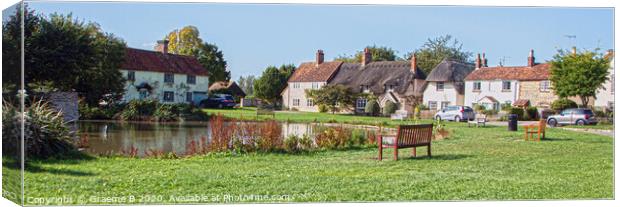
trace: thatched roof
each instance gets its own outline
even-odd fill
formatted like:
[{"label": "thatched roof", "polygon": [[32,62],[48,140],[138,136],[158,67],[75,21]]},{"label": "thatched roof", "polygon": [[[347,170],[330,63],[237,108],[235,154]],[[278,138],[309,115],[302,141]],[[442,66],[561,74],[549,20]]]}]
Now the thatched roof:
[{"label": "thatched roof", "polygon": [[235,96],[244,97],[246,96],[245,92],[235,83],[237,82],[232,81],[226,82],[228,81],[217,81],[219,82],[215,82],[209,87],[209,91],[225,91],[230,94]]},{"label": "thatched roof", "polygon": [[[414,95],[418,96],[422,94],[421,88],[423,87],[426,76],[424,72],[417,68],[414,73],[411,68],[411,63],[407,61],[380,61],[376,62],[371,62],[364,66],[359,63],[343,63],[340,67],[340,69],[329,84],[339,84],[344,85],[357,92],[362,92],[362,86],[368,86],[370,91],[375,94],[380,94],[384,93],[387,86],[392,85],[395,92],[402,95]],[[414,88],[413,94],[407,90],[411,87]]]},{"label": "thatched roof", "polygon": [[459,61],[445,59],[441,62],[434,68],[432,70],[426,79],[427,82],[452,82],[455,88],[460,94],[464,94],[464,79],[475,69],[473,64],[468,63],[464,63]]},{"label": "thatched roof", "polygon": [[458,61],[445,59],[441,62],[434,68],[432,70],[426,79],[426,81],[433,82],[460,82],[464,81],[465,77],[475,69],[473,64],[460,62]]}]

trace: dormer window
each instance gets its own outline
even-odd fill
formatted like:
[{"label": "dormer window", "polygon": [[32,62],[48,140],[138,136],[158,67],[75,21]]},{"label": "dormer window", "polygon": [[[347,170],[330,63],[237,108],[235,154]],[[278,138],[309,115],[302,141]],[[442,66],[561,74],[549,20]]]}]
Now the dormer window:
[{"label": "dormer window", "polygon": [[369,93],[370,92],[370,88],[369,85],[361,85],[361,91],[365,93]]},{"label": "dormer window", "polygon": [[444,82],[437,82],[436,85],[436,90],[439,91],[443,91],[444,89]]}]

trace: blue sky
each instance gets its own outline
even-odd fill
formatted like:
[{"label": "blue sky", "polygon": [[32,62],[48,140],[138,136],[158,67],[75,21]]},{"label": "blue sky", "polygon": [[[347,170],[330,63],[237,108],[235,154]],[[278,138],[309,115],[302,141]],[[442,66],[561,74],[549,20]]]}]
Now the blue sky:
[{"label": "blue sky", "polygon": [[[313,60],[316,49],[324,49],[326,61],[342,54],[352,54],[366,46],[374,44],[393,48],[401,56],[420,47],[428,39],[449,33],[462,42],[464,50],[476,53],[486,52],[490,67],[497,65],[502,57],[507,65],[526,65],[529,49],[533,49],[538,62],[551,59],[559,48],[568,48],[573,45],[581,49],[591,49],[599,47],[605,50],[613,48],[613,9],[607,8],[512,7],[422,6],[359,5],[228,4],[202,3],[83,3],[57,2],[31,2],[30,7],[44,14],[57,13],[71,13],[78,18],[99,23],[106,32],[111,32],[125,40],[129,47],[151,49],[154,42],[173,30],[188,25],[194,25],[200,30],[202,39],[215,44],[223,51],[234,80],[241,75],[259,75],[268,65],[295,64]],[[573,40],[564,35],[576,35]]]}]

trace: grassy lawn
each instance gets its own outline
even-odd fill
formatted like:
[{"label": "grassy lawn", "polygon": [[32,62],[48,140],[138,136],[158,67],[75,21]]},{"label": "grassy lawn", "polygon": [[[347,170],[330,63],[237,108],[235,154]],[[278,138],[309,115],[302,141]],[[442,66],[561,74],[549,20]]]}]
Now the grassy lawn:
[{"label": "grassy lawn", "polygon": [[[318,113],[314,112],[284,111],[275,111],[275,119],[279,121],[298,122],[307,123],[305,122],[338,123],[352,124],[393,126],[408,123],[413,123],[413,121],[404,121],[396,120],[392,121],[389,117],[380,117],[364,116],[345,114]],[[273,116],[265,115],[256,116],[256,108],[252,107],[243,107],[245,108],[233,109],[202,109],[209,114],[221,114],[224,116],[244,120],[262,120],[271,119]],[[418,123],[431,123],[431,120],[422,120]]]},{"label": "grassy lawn", "polygon": [[571,128],[588,129],[606,130],[614,130],[614,125],[612,124],[600,124],[600,123],[596,125],[583,125],[585,126],[572,125],[562,126],[564,127]]},{"label": "grassy lawn", "polygon": [[[548,139],[540,142],[526,142],[522,140],[522,132],[509,132],[503,127],[469,128],[463,123],[449,123],[448,128],[453,131],[451,138],[433,142],[433,157],[408,158],[410,149],[400,151],[401,160],[393,162],[390,149],[384,153],[385,161],[374,160],[377,154],[376,148],[370,148],[340,151],[321,151],[295,155],[279,154],[216,155],[174,159],[103,157],[74,160],[46,160],[32,161],[26,172],[26,198],[70,196],[76,204],[80,195],[84,195],[86,203],[110,204],[89,197],[118,197],[155,195],[147,200],[134,200],[133,203],[172,203],[171,196],[205,195],[209,200],[200,202],[308,202],[333,201],[489,200],[550,199],[613,199],[613,143],[610,137],[601,136],[558,129],[548,129]],[[269,195],[268,199],[254,200],[245,197],[235,200],[225,200],[226,195]],[[9,168],[4,162],[3,173],[16,173],[17,169]],[[425,156],[426,149],[422,148],[418,150],[418,156]],[[323,119],[330,119],[328,115],[317,115]],[[288,117],[280,112],[278,117]],[[244,110],[233,110],[240,113]]]}]

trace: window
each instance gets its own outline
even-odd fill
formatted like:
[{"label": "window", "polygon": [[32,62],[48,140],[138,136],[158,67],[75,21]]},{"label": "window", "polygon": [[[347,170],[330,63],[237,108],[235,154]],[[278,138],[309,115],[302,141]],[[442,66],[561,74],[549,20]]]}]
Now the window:
[{"label": "window", "polygon": [[193,96],[192,98],[193,93],[191,92],[186,92],[186,102],[192,102],[193,100]]},{"label": "window", "polygon": [[187,75],[187,84],[196,84],[196,76],[192,75]]},{"label": "window", "polygon": [[305,105],[310,106],[314,106],[314,104],[313,99],[307,99],[307,104]]},{"label": "window", "polygon": [[447,107],[449,107],[447,106],[451,103],[449,102],[441,102],[441,109],[443,109]]},{"label": "window", "polygon": [[164,94],[163,100],[166,102],[173,102],[174,100],[174,92],[169,91],[165,91]]},{"label": "window", "polygon": [[439,91],[443,91],[444,89],[444,83],[442,82],[437,82],[436,85],[436,90]]},{"label": "window", "polygon": [[545,81],[541,81],[540,84],[540,91],[543,92],[549,92],[550,90],[550,81],[548,80],[543,80]]},{"label": "window", "polygon": [[293,88],[300,88],[300,83],[296,82],[293,83]]},{"label": "window", "polygon": [[429,109],[432,110],[436,110],[437,108],[437,102],[435,101],[429,101],[428,104]]},{"label": "window", "polygon": [[312,85],[312,89],[318,89],[319,87],[319,83],[313,82]]},{"label": "window", "polygon": [[367,99],[358,99],[356,102],[356,108],[359,109],[363,109],[365,108],[367,103]]},{"label": "window", "polygon": [[135,71],[128,71],[127,78],[128,81],[135,81]]},{"label": "window", "polygon": [[164,83],[174,83],[174,74],[170,73],[166,73],[165,75],[164,73]]},{"label": "window", "polygon": [[300,104],[300,99],[293,99],[293,106],[299,106]]},{"label": "window", "polygon": [[509,81],[502,81],[502,91],[510,91],[511,89],[511,82]]},{"label": "window", "polygon": [[477,81],[479,82],[473,82],[473,91],[480,91],[481,89],[481,82]]}]

